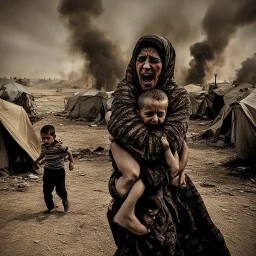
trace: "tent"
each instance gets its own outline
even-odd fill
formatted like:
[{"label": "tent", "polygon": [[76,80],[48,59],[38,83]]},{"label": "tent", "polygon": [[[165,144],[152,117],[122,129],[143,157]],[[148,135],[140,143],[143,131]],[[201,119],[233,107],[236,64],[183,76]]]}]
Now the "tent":
[{"label": "tent", "polygon": [[208,94],[208,90],[204,90],[203,87],[202,87],[198,85],[190,84],[183,87],[186,89],[189,94],[190,99],[192,108],[191,107],[191,112],[190,114],[191,118],[194,118],[202,116],[202,112],[200,115],[199,110],[199,109],[202,104],[203,100],[204,100],[206,95]]},{"label": "tent", "polygon": [[224,106],[217,117],[213,122],[212,126],[205,131],[202,135],[203,138],[208,136],[208,134],[213,134],[215,139],[218,140],[220,136],[224,137],[224,140],[228,140],[235,145],[236,152],[238,157],[245,160],[254,160],[256,153],[256,90],[252,85],[246,84],[241,84],[233,89],[223,97],[225,105]]},{"label": "tent", "polygon": [[225,104],[224,99],[233,98],[235,94],[241,90],[252,87],[252,85],[243,83],[236,86],[226,82],[222,83],[215,84],[217,88],[211,89],[211,86],[203,86],[203,87],[196,85],[191,84],[184,87],[189,93],[192,105],[192,109],[191,118],[200,118],[215,119],[218,115]]},{"label": "tent", "polygon": [[0,86],[0,98],[9,101],[18,105],[22,106],[29,115],[29,117],[33,118],[37,118],[38,116],[36,109],[36,105],[34,101],[34,99],[32,95],[24,86],[20,84],[15,82],[12,82],[7,84]]},{"label": "tent", "polygon": [[4,100],[0,99],[0,168],[1,172],[6,172],[9,174],[24,172],[33,172],[33,160],[36,160],[40,153],[40,143],[26,112],[22,107]]},{"label": "tent", "polygon": [[90,121],[93,120],[93,121],[98,120],[98,121],[103,119],[109,107],[108,107],[110,99],[107,93],[99,91],[99,90],[92,88],[91,88],[85,92],[81,92],[76,94],[72,97],[69,98],[65,106],[65,111],[69,112],[69,115],[71,119],[82,118],[86,119]]}]

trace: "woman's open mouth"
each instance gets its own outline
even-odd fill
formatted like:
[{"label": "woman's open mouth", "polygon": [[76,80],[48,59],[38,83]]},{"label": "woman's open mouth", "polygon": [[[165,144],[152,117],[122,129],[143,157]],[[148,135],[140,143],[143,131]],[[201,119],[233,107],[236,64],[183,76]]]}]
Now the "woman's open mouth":
[{"label": "woman's open mouth", "polygon": [[153,82],[154,78],[155,77],[151,74],[141,74],[141,78],[143,83],[146,84],[151,84]]}]

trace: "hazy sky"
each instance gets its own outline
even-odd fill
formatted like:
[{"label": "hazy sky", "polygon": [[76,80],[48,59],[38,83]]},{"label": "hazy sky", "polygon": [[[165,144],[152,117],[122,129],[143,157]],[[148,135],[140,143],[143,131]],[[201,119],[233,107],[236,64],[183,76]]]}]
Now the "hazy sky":
[{"label": "hazy sky", "polygon": [[[60,0],[0,0],[0,76],[36,77],[60,77],[65,78],[71,72],[79,73],[84,61],[84,56],[79,56],[79,52],[71,51],[70,32],[65,25],[65,18],[61,17],[57,9]],[[177,57],[175,75],[178,82],[184,80],[184,75],[189,67],[189,63],[192,58],[190,54],[190,46],[207,38],[205,29],[203,29],[202,22],[210,6],[216,3],[233,2],[229,0],[152,0],[142,0],[138,1],[132,0],[99,0],[95,2],[102,2],[102,12],[98,15],[90,16],[89,23],[104,34],[105,38],[118,46],[120,57],[127,63],[131,56],[132,47],[141,35],[149,33],[159,33],[167,37],[172,43],[176,51]],[[247,58],[252,57],[256,50],[256,22],[252,20],[237,26],[230,36],[228,43],[221,55],[222,62],[212,68],[212,72],[217,72],[219,80],[230,80],[235,77],[235,70],[240,68],[243,61]],[[206,78],[209,81],[215,79],[210,76]],[[220,25],[216,24],[217,29],[223,29]],[[230,12],[230,8],[226,8],[225,12]],[[74,4],[79,0],[73,0]],[[125,73],[125,65],[122,69]]]}]

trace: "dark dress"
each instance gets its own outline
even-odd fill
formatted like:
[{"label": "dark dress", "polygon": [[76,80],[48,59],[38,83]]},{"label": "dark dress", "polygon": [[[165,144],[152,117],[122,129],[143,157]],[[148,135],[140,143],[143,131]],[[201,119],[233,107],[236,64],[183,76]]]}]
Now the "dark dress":
[{"label": "dark dress", "polygon": [[[180,190],[178,190],[169,185],[171,181],[165,169],[166,165],[161,161],[162,147],[160,140],[161,136],[165,135],[168,140],[172,151],[180,152],[184,138],[186,134],[190,112],[190,103],[189,96],[185,89],[179,86],[174,82],[173,77],[175,58],[175,53],[173,48],[169,41],[161,36],[153,35],[143,37],[139,40],[135,47],[132,58],[128,66],[125,79],[122,80],[115,91],[112,107],[112,114],[108,126],[109,132],[121,146],[131,153],[139,163],[141,168],[141,177],[146,187],[145,193],[155,193],[161,204],[161,208],[157,215],[150,235],[142,236],[137,236],[122,228],[113,222],[113,218],[120,207],[122,203],[115,188],[114,179],[121,176],[112,158],[114,171],[109,181],[109,190],[111,195],[115,200],[112,210],[107,213],[108,218],[112,233],[118,248],[115,255],[125,255],[130,256],[145,255],[162,255],[175,256],[184,255],[188,256],[201,255],[208,256],[215,255],[221,256],[230,255],[225,243],[224,239],[220,232],[213,223],[209,215],[201,197],[188,175],[186,175],[186,187]],[[137,115],[135,111],[138,97],[142,91],[137,77],[135,65],[136,61],[136,53],[144,39],[157,40],[165,50],[165,58],[163,68],[157,84],[155,88],[163,90],[168,96],[169,100],[169,104],[163,129],[157,130],[148,129]]]}]

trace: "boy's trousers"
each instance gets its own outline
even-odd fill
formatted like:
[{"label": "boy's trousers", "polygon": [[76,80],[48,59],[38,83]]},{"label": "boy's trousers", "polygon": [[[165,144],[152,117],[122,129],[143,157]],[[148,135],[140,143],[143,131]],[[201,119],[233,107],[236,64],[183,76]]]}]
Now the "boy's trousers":
[{"label": "boy's trousers", "polygon": [[67,200],[67,193],[65,185],[65,170],[64,168],[60,169],[51,169],[44,167],[43,184],[43,190],[45,202],[48,209],[53,209],[55,206],[53,200],[52,192],[56,186],[56,192],[59,197],[63,200]]}]

